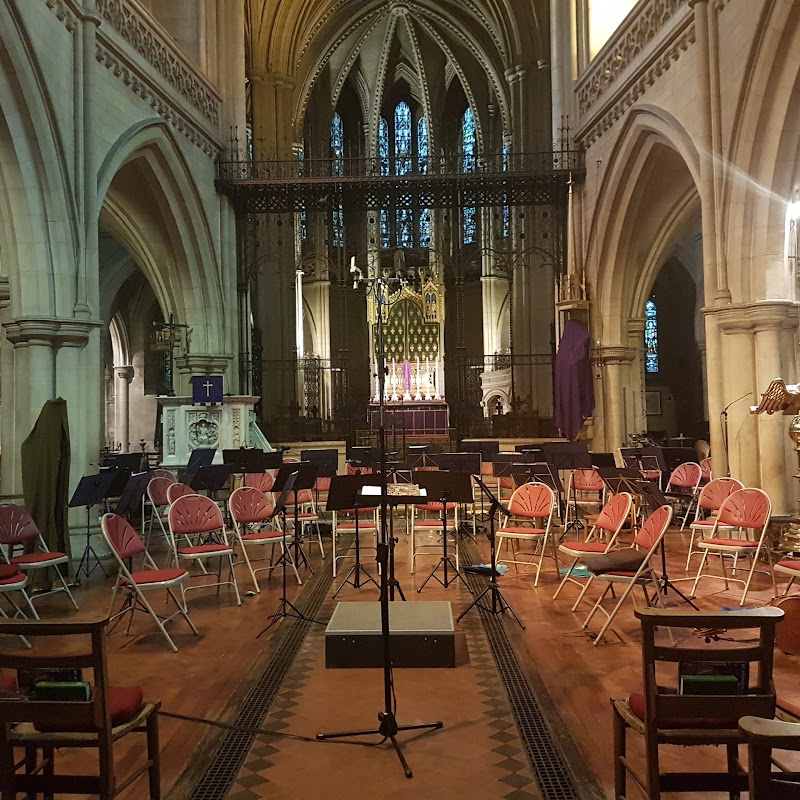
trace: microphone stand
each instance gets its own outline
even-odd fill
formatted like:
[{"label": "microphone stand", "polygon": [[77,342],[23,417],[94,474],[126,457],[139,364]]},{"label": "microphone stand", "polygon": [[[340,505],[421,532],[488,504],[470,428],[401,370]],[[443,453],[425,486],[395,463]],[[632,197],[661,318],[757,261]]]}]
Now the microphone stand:
[{"label": "microphone stand", "polygon": [[722,440],[726,464],[726,477],[731,477],[729,458],[728,418],[728,409],[740,401],[751,395],[751,391],[736,399],[725,406],[721,413]]},{"label": "microphone stand", "polygon": [[[382,310],[390,281],[397,280],[378,277],[363,279],[374,294],[377,310],[377,338],[376,347],[379,390],[379,420],[380,472],[380,534],[377,552],[380,580],[380,609],[383,657],[384,707],[378,714],[379,728],[332,733],[318,733],[315,738],[320,741],[335,738],[345,738],[369,735],[379,735],[392,744],[407,778],[413,778],[413,773],[405,758],[396,736],[401,731],[432,729],[441,729],[445,723],[441,721],[411,725],[399,726],[396,719],[396,705],[391,656],[389,608],[389,567],[391,547],[388,516],[390,507],[388,501],[386,457],[385,400],[384,396],[386,373]],[[355,275],[354,286],[358,283],[360,272],[352,260],[351,271]]]}]

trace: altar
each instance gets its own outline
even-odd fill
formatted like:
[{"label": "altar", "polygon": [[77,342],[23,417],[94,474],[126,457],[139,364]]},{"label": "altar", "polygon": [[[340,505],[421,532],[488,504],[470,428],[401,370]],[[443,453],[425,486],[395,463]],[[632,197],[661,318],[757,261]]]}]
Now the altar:
[{"label": "altar", "polygon": [[256,396],[224,396],[222,404],[205,406],[193,403],[192,397],[163,396],[156,399],[162,408],[161,420],[163,453],[162,466],[166,468],[185,466],[188,462],[192,451],[199,448],[217,448],[214,463],[223,463],[222,450],[255,447],[266,450],[272,449],[257,426],[254,407],[260,398]]},{"label": "altar", "polygon": [[[411,437],[418,436],[422,437],[449,436],[449,408],[446,402],[440,401],[402,402],[387,402],[385,406],[385,423],[387,432],[404,432],[405,436]],[[377,403],[371,401],[369,409],[370,431],[375,434],[379,429],[380,425],[380,409]]]}]

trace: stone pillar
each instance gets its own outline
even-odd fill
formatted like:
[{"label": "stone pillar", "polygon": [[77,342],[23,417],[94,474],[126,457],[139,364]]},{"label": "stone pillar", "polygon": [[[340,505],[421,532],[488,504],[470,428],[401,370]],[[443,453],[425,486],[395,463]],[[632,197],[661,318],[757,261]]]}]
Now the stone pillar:
[{"label": "stone pillar", "polygon": [[631,375],[632,432],[646,432],[648,427],[645,405],[644,393],[646,389],[644,338],[645,318],[633,318],[628,320],[629,345],[636,352],[632,362]]},{"label": "stone pillar", "polygon": [[568,121],[573,129],[576,123],[575,106],[575,93],[573,87],[575,72],[573,64],[573,22],[572,15],[575,5],[574,0],[550,0],[550,65],[552,104],[552,123],[554,142],[563,121]]},{"label": "stone pillar", "polygon": [[631,366],[636,360],[636,350],[630,347],[614,346],[600,346],[595,352],[603,374],[604,395],[603,400],[603,427],[606,450],[613,451],[622,446],[633,423],[631,384]]},{"label": "stone pillar", "polygon": [[509,283],[506,278],[495,275],[485,275],[481,278],[482,292],[483,326],[483,350],[485,355],[492,355],[507,347],[507,333],[504,337],[502,318],[504,306],[508,302],[509,288]]},{"label": "stone pillar", "polygon": [[130,422],[129,405],[130,383],[134,376],[134,368],[130,365],[118,366],[114,368],[115,380],[115,439],[121,443],[122,453],[130,453]]}]

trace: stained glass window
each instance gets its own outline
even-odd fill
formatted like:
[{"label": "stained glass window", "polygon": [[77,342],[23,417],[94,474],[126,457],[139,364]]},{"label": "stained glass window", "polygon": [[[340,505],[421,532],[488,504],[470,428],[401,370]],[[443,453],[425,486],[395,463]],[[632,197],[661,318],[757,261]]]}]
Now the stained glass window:
[{"label": "stained glass window", "polygon": [[397,243],[399,247],[409,248],[413,248],[414,244],[414,236],[413,213],[411,208],[398,208],[396,213],[397,235]]},{"label": "stained glass window", "polygon": [[422,248],[428,248],[431,244],[431,211],[427,208],[422,208],[420,213],[419,234],[419,246]]},{"label": "stained glass window", "polygon": [[[510,206],[507,204],[502,207],[502,234],[504,238],[510,237]],[[502,152],[503,156],[503,171],[507,171],[509,167],[509,154],[510,150],[508,144],[504,144]]]},{"label": "stained glass window", "polygon": [[420,173],[426,174],[428,165],[428,130],[426,116],[421,116],[417,126],[417,147],[419,170]]},{"label": "stained glass window", "polygon": [[[332,171],[334,175],[343,175],[344,139],[343,126],[341,116],[336,112],[333,117],[331,128],[330,141],[332,157]],[[344,246],[344,221],[343,210],[341,206],[332,211],[331,221],[332,233],[332,246],[337,247]]]},{"label": "stained glass window", "polygon": [[[307,225],[307,213],[304,206],[299,214],[300,232],[301,241],[307,241],[308,230]],[[299,151],[300,169],[300,174],[304,176],[305,142],[303,148]]]},{"label": "stained glass window", "polygon": [[380,226],[381,248],[388,249],[391,245],[391,233],[389,215],[388,209],[380,209]]},{"label": "stained glass window", "polygon": [[333,161],[332,166],[332,172],[336,175],[343,175],[344,136],[341,116],[337,113],[334,114],[331,129],[330,139],[331,151]]},{"label": "stained glass window", "polygon": [[[468,107],[462,119],[461,143],[462,147],[462,171],[467,172],[475,171],[476,163],[475,155],[476,145],[476,133],[474,116],[472,110]],[[475,242],[477,234],[477,209],[473,207],[465,207],[462,211],[462,243],[467,244]]]},{"label": "stained glass window", "polygon": [[380,163],[380,175],[388,175],[390,170],[389,153],[389,143],[388,124],[386,118],[381,118],[379,123],[378,142],[378,152]]},{"label": "stained glass window", "polygon": [[645,368],[647,373],[657,373],[659,369],[658,338],[658,332],[657,309],[655,301],[651,299],[646,302],[645,315],[646,319],[644,333],[645,355]]},{"label": "stained glass window", "polygon": [[395,107],[394,120],[395,170],[395,174],[404,175],[411,171],[412,139],[411,110],[407,103],[401,102]]}]

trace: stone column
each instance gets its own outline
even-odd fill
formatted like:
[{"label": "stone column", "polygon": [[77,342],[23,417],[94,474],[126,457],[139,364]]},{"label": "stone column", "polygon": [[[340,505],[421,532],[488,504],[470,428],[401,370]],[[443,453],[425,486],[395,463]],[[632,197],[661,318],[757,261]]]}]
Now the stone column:
[{"label": "stone column", "polygon": [[126,453],[130,452],[130,425],[129,402],[130,384],[134,374],[134,368],[130,365],[118,366],[114,367],[115,381],[115,439],[121,443],[121,452]]},{"label": "stone column", "polygon": [[612,452],[622,446],[633,423],[633,416],[631,408],[630,372],[636,357],[636,350],[630,347],[614,346],[602,346],[596,349],[596,355],[603,373],[604,390],[603,407],[603,424],[605,447]]},{"label": "stone column", "polygon": [[633,318],[628,320],[629,346],[635,350],[635,356],[632,362],[631,371],[632,432],[646,432],[648,427],[645,405],[644,393],[646,389],[645,358],[643,339],[646,319],[642,318]]}]

